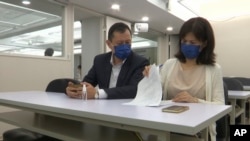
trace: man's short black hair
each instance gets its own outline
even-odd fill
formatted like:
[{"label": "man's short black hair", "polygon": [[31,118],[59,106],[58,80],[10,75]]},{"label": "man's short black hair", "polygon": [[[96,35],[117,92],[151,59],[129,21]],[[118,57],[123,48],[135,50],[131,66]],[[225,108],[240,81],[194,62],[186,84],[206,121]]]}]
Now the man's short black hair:
[{"label": "man's short black hair", "polygon": [[55,50],[51,48],[47,48],[44,53],[45,56],[53,56],[54,51]]},{"label": "man's short black hair", "polygon": [[124,23],[120,22],[113,24],[110,28],[108,32],[108,40],[112,41],[112,39],[114,36],[114,32],[118,32],[123,33],[127,30],[129,30],[129,31],[131,35],[131,31],[128,25]]}]

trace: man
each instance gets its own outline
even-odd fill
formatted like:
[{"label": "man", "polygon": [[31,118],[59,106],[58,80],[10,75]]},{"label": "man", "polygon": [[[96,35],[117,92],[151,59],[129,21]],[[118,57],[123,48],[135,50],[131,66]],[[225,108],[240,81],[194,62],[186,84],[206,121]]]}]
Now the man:
[{"label": "man", "polygon": [[55,50],[51,48],[47,48],[44,53],[44,56],[53,56],[54,51]]},{"label": "man", "polygon": [[[148,60],[134,53],[131,49],[131,45],[132,37],[130,28],[126,24],[122,23],[114,23],[110,28],[108,34],[108,39],[106,43],[111,50],[111,52],[106,53],[98,55],[94,58],[94,63],[92,67],[84,78],[82,84],[85,84],[87,89],[87,99],[111,99],[134,98],[136,95],[138,82],[144,77],[142,73],[145,66],[149,64]],[[66,89],[66,93],[69,97],[74,98],[81,98],[82,92],[82,87],[73,87],[73,83],[69,82],[69,85]],[[98,85],[99,89],[94,88]]]}]

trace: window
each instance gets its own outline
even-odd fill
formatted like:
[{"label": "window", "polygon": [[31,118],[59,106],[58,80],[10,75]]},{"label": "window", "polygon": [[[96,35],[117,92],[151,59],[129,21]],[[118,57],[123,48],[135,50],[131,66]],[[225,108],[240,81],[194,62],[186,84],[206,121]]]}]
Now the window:
[{"label": "window", "polygon": [[[20,4],[16,3],[11,3],[0,2],[0,53],[17,54],[31,55],[40,56],[44,56],[44,52],[46,48],[50,48],[54,49],[54,56],[62,56],[62,29],[61,24],[62,26],[62,20],[63,6],[53,3],[47,1],[33,0],[31,6],[27,8]],[[47,9],[41,9],[45,7]]]}]

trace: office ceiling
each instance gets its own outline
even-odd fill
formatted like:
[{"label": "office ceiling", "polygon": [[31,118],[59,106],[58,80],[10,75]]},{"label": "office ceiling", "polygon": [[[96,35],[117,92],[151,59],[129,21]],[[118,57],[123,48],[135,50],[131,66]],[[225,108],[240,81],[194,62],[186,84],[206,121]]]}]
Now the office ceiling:
[{"label": "office ceiling", "polygon": [[[51,6],[51,2],[62,4],[73,3],[78,5],[81,7],[76,7],[75,16],[75,20],[88,18],[94,16],[102,16],[106,15],[128,21],[132,23],[141,22],[141,18],[144,16],[149,16],[149,30],[150,34],[146,33],[141,33],[141,35],[146,37],[152,39],[158,35],[168,33],[166,34],[177,34],[181,25],[182,25],[183,21],[165,10],[158,7],[150,2],[146,0],[133,0],[131,3],[131,0],[32,0],[30,5],[25,7],[54,14],[55,15],[61,16],[61,9]],[[21,2],[21,0],[2,0],[1,1],[21,6],[25,6]],[[113,11],[110,6],[115,2],[121,5],[120,11]],[[1,17],[7,17],[12,15],[6,14],[8,7],[4,6],[0,6],[2,7],[1,11],[6,11],[1,13],[1,15],[6,15]],[[22,16],[18,16],[21,17],[25,16],[29,17],[32,13],[25,11]],[[166,29],[169,26],[173,26],[173,31],[167,33]],[[1,34],[0,37],[8,37]],[[17,30],[15,30],[15,34],[17,34]],[[32,19],[27,20],[32,22]],[[29,25],[27,28],[31,28]],[[12,35],[8,33],[8,36]],[[12,11],[13,13],[17,11]],[[167,0],[160,0],[165,1]],[[18,12],[21,13],[21,11]],[[10,19],[12,18],[7,18]]]},{"label": "office ceiling", "polygon": [[[75,21],[85,19],[91,17],[102,16],[106,15],[133,23],[142,22],[142,16],[149,16],[149,32],[141,33],[132,38],[135,41],[141,41],[147,39],[156,41],[158,36],[164,34],[178,34],[181,26],[184,22],[182,19],[189,18],[193,16],[193,14],[199,15],[205,17],[221,17],[226,16],[223,21],[229,20],[237,16],[250,14],[249,8],[250,4],[249,0],[241,0],[237,1],[233,0],[221,0],[219,4],[217,0],[210,0],[210,4],[206,3],[209,1],[193,0],[31,0],[31,5],[25,6],[22,4],[22,0],[0,0],[0,40],[3,39],[2,41],[3,45],[6,45],[7,39],[14,36],[22,36],[19,40],[23,40],[25,45],[21,47],[26,47],[28,41],[28,45],[41,44],[44,40],[53,39],[49,36],[42,38],[39,32],[38,36],[31,35],[31,37],[25,37],[25,41],[22,34],[27,33],[41,29],[58,26],[61,25],[60,18],[62,15],[62,5],[71,3],[79,5],[75,7]],[[27,8],[26,10],[15,8],[1,4],[1,2],[4,2]],[[121,4],[120,11],[115,11],[110,8],[113,3]],[[166,29],[169,25],[173,27],[173,31],[168,32]],[[175,2],[182,7],[177,8],[173,8],[174,2]],[[0,52],[6,50],[6,48],[0,46]],[[178,17],[174,16],[169,12],[175,13]],[[57,47],[57,44],[51,44],[51,46]],[[186,12],[181,11],[185,6]],[[44,46],[40,46],[40,48],[45,48],[49,45]],[[215,22],[218,21],[213,19],[209,21]],[[53,5],[52,3],[57,3],[57,6]],[[178,10],[179,14],[173,12]],[[28,9],[32,9],[36,10],[35,12]],[[170,2],[172,6],[168,6]],[[207,12],[203,11],[207,9]],[[190,11],[192,15],[189,15]],[[46,20],[42,19],[46,17]],[[16,49],[12,47],[11,49]]]},{"label": "office ceiling", "polygon": [[[170,34],[178,34],[180,28],[184,21],[177,17],[171,14],[164,9],[160,8],[154,4],[151,3],[152,0],[99,0],[70,0],[70,2],[77,4],[85,8],[95,12],[125,20],[131,22],[131,23],[142,22],[141,18],[144,16],[148,16],[149,18],[149,22],[148,20],[150,30],[153,32],[165,33]],[[119,11],[115,11],[110,8],[113,3],[117,3],[121,5],[120,9]],[[173,27],[173,31],[169,32],[165,31],[168,26],[172,26]],[[159,1],[167,1],[169,0],[157,0]],[[67,1],[65,0],[60,0],[63,1]]]},{"label": "office ceiling", "polygon": [[[142,22],[141,19],[144,15],[149,17],[149,22],[150,34],[154,36],[160,33],[174,34],[178,34],[180,28],[184,21],[169,12],[167,11],[175,11],[173,10],[181,11],[181,8],[170,9],[167,5],[173,1],[181,3],[178,4],[185,3],[189,10],[197,13],[197,9],[195,9],[199,3],[202,8],[200,12],[204,12],[207,8],[208,13],[213,14],[208,16],[214,17],[221,14],[226,13],[229,18],[228,13],[239,13],[239,9],[243,9],[240,14],[248,13],[249,1],[247,0],[241,0],[237,1],[231,0],[221,0],[220,3],[214,0],[210,0],[209,3],[204,1],[196,0],[135,0],[31,0],[31,5],[26,7],[42,11],[55,14],[56,16],[61,14],[59,9],[56,9],[51,6],[51,2],[62,4],[73,3],[78,5],[83,8],[77,7],[75,13],[75,19],[83,19],[94,16],[99,16],[106,15],[114,17],[128,21],[132,23]],[[20,0],[1,0],[1,1],[14,4],[23,6]],[[114,3],[120,4],[121,6],[119,11],[115,11],[111,9],[111,5]],[[173,31],[167,33],[166,29],[169,25],[173,27]],[[180,16],[187,14],[182,12]],[[2,16],[5,13],[0,11]],[[215,9],[211,11],[211,7]],[[217,8],[223,6],[223,8]],[[204,15],[205,18],[208,15]],[[203,13],[198,13],[201,15]]]},{"label": "office ceiling", "polygon": [[[44,40],[48,40],[49,37],[55,41],[56,39],[52,38],[47,35],[47,37],[43,37],[43,35],[35,35],[33,34],[28,37],[23,38],[23,34],[41,29],[45,28],[54,27],[61,24],[60,20],[62,15],[62,5],[72,3],[79,5],[75,7],[75,21],[85,19],[91,17],[101,16],[105,16],[105,15],[124,20],[132,23],[142,22],[141,19],[144,15],[149,17],[149,32],[141,33],[133,38],[133,42],[138,42],[149,39],[150,40],[156,41],[158,36],[166,33],[169,34],[177,34],[179,31],[179,29],[183,22],[182,20],[172,15],[165,10],[158,7],[151,3],[146,0],[133,0],[133,2],[130,0],[31,0],[31,5],[26,6],[22,4],[21,0],[1,0],[0,3],[0,37],[2,45],[0,51],[15,50],[21,50],[18,48],[33,48],[35,44],[37,47],[42,49],[51,46],[57,49],[57,43],[45,43]],[[114,11],[110,8],[114,1],[115,2],[121,5],[120,11]],[[174,27],[172,32],[167,33],[166,29],[169,25]],[[17,7],[13,7],[2,3],[1,2],[4,2],[12,4],[17,5]],[[14,45],[18,47],[17,49],[9,46],[10,44]],[[50,2],[60,4],[56,7]],[[28,8],[19,8],[18,6]],[[17,44],[16,44],[12,41],[17,41]],[[34,9],[35,11],[29,10]]]}]

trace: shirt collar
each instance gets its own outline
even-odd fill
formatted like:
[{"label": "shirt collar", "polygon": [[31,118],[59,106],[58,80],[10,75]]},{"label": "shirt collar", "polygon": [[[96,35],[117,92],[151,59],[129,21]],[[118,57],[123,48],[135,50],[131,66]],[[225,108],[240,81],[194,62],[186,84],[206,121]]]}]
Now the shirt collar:
[{"label": "shirt collar", "polygon": [[[114,54],[112,53],[110,61],[111,64],[114,65],[113,60]],[[121,64],[122,66],[124,64],[127,59],[124,59]],[[119,64],[118,63],[118,65],[119,65]]]}]

